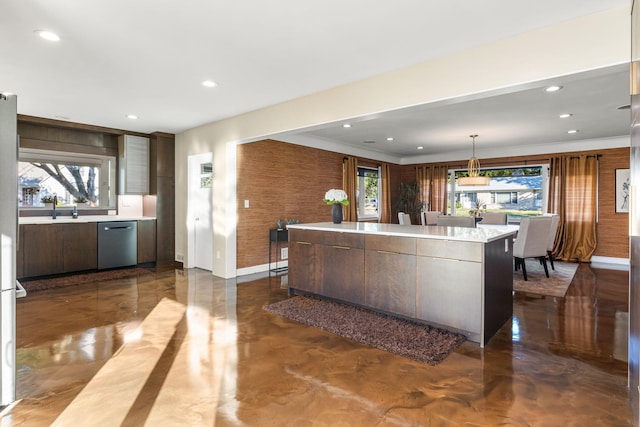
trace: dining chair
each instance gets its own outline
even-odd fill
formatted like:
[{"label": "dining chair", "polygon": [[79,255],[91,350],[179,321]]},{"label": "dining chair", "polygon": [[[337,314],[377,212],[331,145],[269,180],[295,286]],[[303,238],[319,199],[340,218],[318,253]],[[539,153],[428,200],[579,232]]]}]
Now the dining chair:
[{"label": "dining chair", "polygon": [[475,228],[476,223],[474,217],[468,216],[454,216],[442,215],[437,218],[437,226],[462,227]]},{"label": "dining chair", "polygon": [[398,212],[398,216],[399,224],[402,225],[411,225],[411,219],[409,214],[402,212]]},{"label": "dining chair", "polygon": [[507,225],[507,214],[503,212],[485,212],[481,215],[482,219],[482,224],[488,224]]},{"label": "dining chair", "polygon": [[556,271],[555,270],[554,263],[554,255],[553,251],[555,243],[556,236],[560,218],[558,214],[547,214],[543,215],[551,218],[551,222],[550,231],[548,236],[547,249],[547,255],[549,259],[552,270]]},{"label": "dining chair", "polygon": [[437,225],[437,218],[443,214],[439,211],[422,211],[421,214],[421,221],[422,225]]},{"label": "dining chair", "polygon": [[525,282],[527,278],[525,258],[537,258],[543,266],[547,279],[549,275],[548,269],[546,261],[548,240],[551,226],[551,216],[538,216],[534,217],[526,217],[521,219],[518,234],[513,245],[514,267],[516,272],[521,266]]}]

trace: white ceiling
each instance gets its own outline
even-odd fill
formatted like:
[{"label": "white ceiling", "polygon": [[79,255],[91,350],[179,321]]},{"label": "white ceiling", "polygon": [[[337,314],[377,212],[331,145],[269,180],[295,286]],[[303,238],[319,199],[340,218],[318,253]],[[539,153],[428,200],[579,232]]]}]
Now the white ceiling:
[{"label": "white ceiling", "polygon": [[[352,120],[350,128],[343,128],[341,123],[300,133],[287,139],[294,143],[298,137],[313,137],[331,141],[337,141],[352,148],[394,156],[401,163],[411,162],[408,158],[419,156],[430,156],[431,161],[436,161],[438,155],[463,152],[463,159],[470,156],[472,149],[472,134],[478,135],[475,141],[477,151],[496,156],[515,146],[536,146],[629,135],[630,130],[629,89],[629,67],[627,63],[618,66],[567,76],[512,89],[510,93],[495,94],[485,93],[470,97],[445,101]],[[563,87],[560,91],[549,93],[544,90],[552,83]],[[572,114],[567,118],[559,118],[564,113]],[[578,130],[570,135],[568,130]],[[386,141],[391,136],[394,141]]]},{"label": "white ceiling", "polygon": [[[507,0],[473,0],[372,2],[363,0],[322,0],[234,1],[190,0],[185,2],[148,0],[75,1],[71,0],[3,0],[0,16],[0,91],[18,94],[18,113],[148,133],[156,131],[177,133],[187,129],[476,46],[492,42],[552,24],[620,6],[630,6],[630,0],[538,0],[534,2]],[[375,120],[361,120],[348,130],[336,126],[312,131],[314,136],[362,146],[364,140],[376,140],[366,148],[402,157],[414,155],[417,145],[428,146],[431,154],[452,150],[452,144],[470,144],[468,134],[479,133],[477,143],[499,146],[537,141],[560,141],[564,138],[585,139],[628,134],[629,114],[615,108],[628,102],[628,75],[624,67],[566,78],[563,91],[550,95],[530,86],[520,91],[477,99],[456,100],[400,112],[387,113]],[[33,33],[41,28],[58,33],[62,39],[56,43],[46,42]],[[205,89],[199,83],[207,78],[217,81],[218,87]],[[562,122],[554,114],[567,111],[575,115]],[[579,128],[578,137],[566,135],[566,129]],[[126,114],[137,114],[138,120],[127,119]],[[393,144],[385,141],[387,136],[394,136]]]}]

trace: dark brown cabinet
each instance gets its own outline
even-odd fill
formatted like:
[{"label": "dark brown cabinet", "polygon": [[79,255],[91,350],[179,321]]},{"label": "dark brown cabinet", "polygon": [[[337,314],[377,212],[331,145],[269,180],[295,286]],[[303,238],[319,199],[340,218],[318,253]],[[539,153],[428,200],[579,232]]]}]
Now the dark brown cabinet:
[{"label": "dark brown cabinet", "polygon": [[313,231],[290,230],[289,237],[289,259],[297,261],[288,264],[288,279],[290,284],[295,283],[295,287],[302,291],[320,294],[322,290],[322,267],[323,263],[322,259],[323,255],[322,246],[319,242],[323,241],[321,233]]},{"label": "dark brown cabinet", "polygon": [[30,277],[44,275],[59,274],[64,272],[63,251],[62,239],[63,233],[62,224],[32,224],[19,226],[22,230],[22,237],[21,246],[23,262],[23,277]]},{"label": "dark brown cabinet", "polygon": [[[80,222],[76,223],[48,224],[21,224],[19,230],[20,236],[17,254],[17,277],[32,277],[97,269],[97,223],[93,222],[87,223]],[[151,263],[156,261],[156,220],[139,220],[137,224],[137,263]]]},{"label": "dark brown cabinet", "polygon": [[97,223],[79,223],[77,224],[61,224],[62,232],[63,258],[63,273],[89,270],[97,269]]},{"label": "dark brown cabinet", "polygon": [[137,263],[140,264],[156,262],[156,220],[141,220],[137,222]]},{"label": "dark brown cabinet", "polygon": [[366,248],[365,263],[367,267],[365,275],[365,304],[370,307],[415,318],[416,278],[416,238],[395,237],[375,235],[366,235]]},{"label": "dark brown cabinet", "polygon": [[365,263],[364,236],[360,234],[332,233],[325,233],[323,251],[322,287],[324,295],[340,300],[362,305],[365,301],[364,286],[364,267]]},{"label": "dark brown cabinet", "polygon": [[20,236],[17,267],[17,277],[32,277],[97,269],[97,223],[77,223],[75,224],[29,224],[21,225],[19,230]]},{"label": "dark brown cabinet", "polygon": [[150,135],[150,174],[149,181],[150,185],[149,192],[156,197],[155,211],[143,213],[147,216],[155,216],[157,221],[156,233],[157,239],[155,262],[174,262],[175,258],[175,179],[174,175],[175,163],[175,135],[157,132]]},{"label": "dark brown cabinet", "polygon": [[365,278],[366,305],[377,309],[410,317],[415,317],[416,277],[416,257],[412,255],[366,250],[366,262],[367,267]]}]

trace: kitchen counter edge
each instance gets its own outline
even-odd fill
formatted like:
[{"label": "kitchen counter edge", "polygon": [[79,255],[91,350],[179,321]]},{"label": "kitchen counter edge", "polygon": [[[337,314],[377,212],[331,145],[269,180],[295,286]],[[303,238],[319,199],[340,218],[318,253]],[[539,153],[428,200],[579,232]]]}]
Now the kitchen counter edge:
[{"label": "kitchen counter edge", "polygon": [[503,226],[488,228],[476,228],[454,227],[410,225],[389,224],[358,222],[344,222],[340,224],[334,224],[330,222],[288,225],[288,229],[314,230],[319,231],[352,233],[371,234],[433,239],[465,241],[486,243],[517,234],[517,226],[511,226],[507,225]]},{"label": "kitchen counter edge", "polygon": [[128,216],[106,215],[87,215],[81,216],[75,219],[69,216],[60,216],[55,219],[48,217],[19,217],[19,225],[50,224],[73,223],[109,222],[128,221],[136,221],[155,220],[157,217],[141,216]]}]

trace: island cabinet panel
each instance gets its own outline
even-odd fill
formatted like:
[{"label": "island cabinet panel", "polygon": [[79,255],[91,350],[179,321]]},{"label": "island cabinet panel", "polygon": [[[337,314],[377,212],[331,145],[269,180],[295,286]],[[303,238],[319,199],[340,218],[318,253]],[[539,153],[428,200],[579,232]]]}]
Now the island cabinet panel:
[{"label": "island cabinet panel", "polygon": [[416,256],[376,250],[366,250],[365,259],[366,268],[365,277],[365,305],[384,311],[410,317],[415,317],[416,285]]},{"label": "island cabinet panel", "polygon": [[469,261],[482,262],[483,258],[483,244],[473,242],[469,242],[449,240],[425,239],[418,239],[417,246],[417,255],[422,256],[463,260]]},{"label": "island cabinet panel", "polygon": [[307,292],[318,294],[322,293],[322,285],[323,247],[317,242],[322,240],[322,235],[318,232],[311,232],[304,230],[292,230],[289,234],[289,249],[288,282],[290,287]]},{"label": "island cabinet panel", "polygon": [[417,317],[433,323],[477,334],[482,332],[482,298],[482,263],[443,258],[423,257],[418,256],[417,261],[417,280],[416,297]]},{"label": "island cabinet panel", "polygon": [[23,254],[23,277],[30,277],[63,273],[64,269],[62,245],[62,224],[32,224],[19,226],[23,229],[21,247]]},{"label": "island cabinet panel", "polygon": [[97,223],[79,223],[77,224],[61,224],[62,230],[63,262],[63,269],[65,273],[87,270],[97,269]]},{"label": "island cabinet panel", "polygon": [[397,237],[381,235],[365,235],[365,246],[367,250],[373,250],[385,252],[416,255],[416,251],[417,239],[409,237]]},{"label": "island cabinet panel", "polygon": [[364,268],[365,262],[363,249],[355,248],[344,246],[333,245],[323,247],[322,290],[322,294],[329,297],[356,304],[363,304],[365,299],[364,296]]}]

